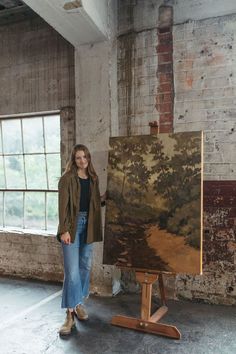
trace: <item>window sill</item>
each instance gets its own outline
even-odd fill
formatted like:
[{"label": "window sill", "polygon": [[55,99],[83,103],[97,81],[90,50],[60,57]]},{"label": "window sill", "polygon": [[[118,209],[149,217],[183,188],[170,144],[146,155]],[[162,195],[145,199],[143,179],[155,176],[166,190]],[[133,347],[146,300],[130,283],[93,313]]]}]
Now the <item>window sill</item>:
[{"label": "window sill", "polygon": [[25,236],[26,235],[32,235],[50,237],[55,237],[56,233],[56,230],[55,232],[51,231],[39,230],[31,229],[27,229],[4,227],[6,228],[0,228],[0,234],[8,234],[12,233]]}]

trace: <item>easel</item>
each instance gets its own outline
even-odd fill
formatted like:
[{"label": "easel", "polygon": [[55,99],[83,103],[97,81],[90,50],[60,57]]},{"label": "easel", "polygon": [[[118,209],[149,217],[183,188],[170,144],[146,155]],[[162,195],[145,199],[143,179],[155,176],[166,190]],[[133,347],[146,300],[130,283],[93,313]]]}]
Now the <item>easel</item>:
[{"label": "easel", "polygon": [[[168,309],[166,302],[166,299],[164,286],[162,273],[154,274],[147,272],[142,272],[136,271],[136,278],[138,282],[140,282],[142,289],[141,312],[140,318],[136,318],[119,315],[113,317],[111,323],[117,326],[128,328],[140,331],[164,336],[175,339],[181,339],[181,334],[175,326],[159,323],[159,320],[167,313]],[[152,287],[153,283],[159,279],[159,287],[161,298],[162,306],[151,315],[151,309]],[[156,122],[152,122],[154,123],[149,123],[151,130],[151,134],[159,133],[159,127]]]},{"label": "easel", "polygon": [[[136,271],[136,277],[137,281],[141,283],[142,289],[141,312],[141,318],[136,318],[119,315],[113,317],[111,323],[114,325],[132,329],[140,331],[164,336],[175,339],[180,339],[181,335],[179,331],[175,326],[158,323],[157,322],[167,313],[168,309],[166,302],[165,291],[163,281],[162,273],[157,274],[145,273]],[[152,287],[153,283],[159,279],[159,286],[161,298],[162,306],[155,312],[151,316],[151,307]]]}]

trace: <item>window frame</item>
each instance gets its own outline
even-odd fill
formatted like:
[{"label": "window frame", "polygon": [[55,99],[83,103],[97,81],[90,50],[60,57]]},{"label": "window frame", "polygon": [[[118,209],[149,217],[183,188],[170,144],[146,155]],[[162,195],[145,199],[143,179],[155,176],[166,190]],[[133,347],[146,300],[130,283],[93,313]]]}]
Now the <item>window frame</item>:
[{"label": "window frame", "polygon": [[[2,157],[3,163],[3,167],[5,186],[6,187],[7,185],[5,158],[7,156],[22,156],[23,160],[23,172],[25,183],[25,188],[4,188],[0,188],[0,193],[2,193],[2,200],[3,204],[2,209],[2,222],[0,225],[0,232],[4,232],[6,230],[14,230],[14,232],[17,230],[24,233],[48,234],[49,235],[53,233],[53,231],[47,229],[48,225],[47,209],[47,201],[48,193],[58,193],[58,189],[54,189],[50,188],[49,179],[47,159],[46,160],[47,155],[61,155],[61,144],[58,152],[46,152],[46,142],[45,125],[44,121],[46,117],[58,115],[60,123],[60,135],[61,133],[61,123],[60,110],[55,110],[53,111],[48,111],[29,113],[20,114],[4,115],[0,115],[0,126],[1,148],[0,157]],[[25,197],[28,192],[40,193],[44,193],[44,228],[33,228],[25,227],[26,218],[25,205]],[[46,182],[47,188],[41,189],[27,188],[27,181],[25,161],[25,157],[30,155],[43,155],[45,160],[45,166]],[[43,152],[25,152],[23,134],[23,119],[33,119],[35,118],[42,118],[43,140]],[[14,154],[10,153],[4,153],[4,149],[3,147],[4,143],[3,138],[2,122],[5,120],[12,120],[14,119],[20,120],[21,134],[22,149],[22,153],[18,153]],[[6,226],[5,213],[5,200],[7,192],[22,192],[23,196],[23,204],[22,227],[12,226]]]}]

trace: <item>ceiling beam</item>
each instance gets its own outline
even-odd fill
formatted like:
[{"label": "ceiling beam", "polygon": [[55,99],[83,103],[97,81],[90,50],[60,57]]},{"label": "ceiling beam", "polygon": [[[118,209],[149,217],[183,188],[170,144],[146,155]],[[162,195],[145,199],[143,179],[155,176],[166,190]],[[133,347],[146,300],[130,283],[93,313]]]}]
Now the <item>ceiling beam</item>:
[{"label": "ceiling beam", "polygon": [[106,40],[108,37],[108,0],[75,0],[71,1],[55,0],[23,0],[30,7],[47,22],[69,42],[76,47],[82,44],[89,43],[93,43]]}]

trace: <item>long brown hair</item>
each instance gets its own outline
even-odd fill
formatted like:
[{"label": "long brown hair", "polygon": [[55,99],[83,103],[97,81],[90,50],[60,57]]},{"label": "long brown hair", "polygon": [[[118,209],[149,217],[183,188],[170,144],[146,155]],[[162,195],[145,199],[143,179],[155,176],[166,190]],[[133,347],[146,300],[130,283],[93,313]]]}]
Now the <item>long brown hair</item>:
[{"label": "long brown hair", "polygon": [[94,180],[98,179],[97,178],[97,175],[91,161],[91,155],[88,149],[85,145],[80,144],[76,144],[72,149],[71,153],[70,158],[66,166],[65,172],[64,173],[71,171],[77,172],[78,167],[77,166],[75,160],[75,156],[78,151],[83,151],[85,155],[88,162],[88,166],[87,171],[89,176]]}]

